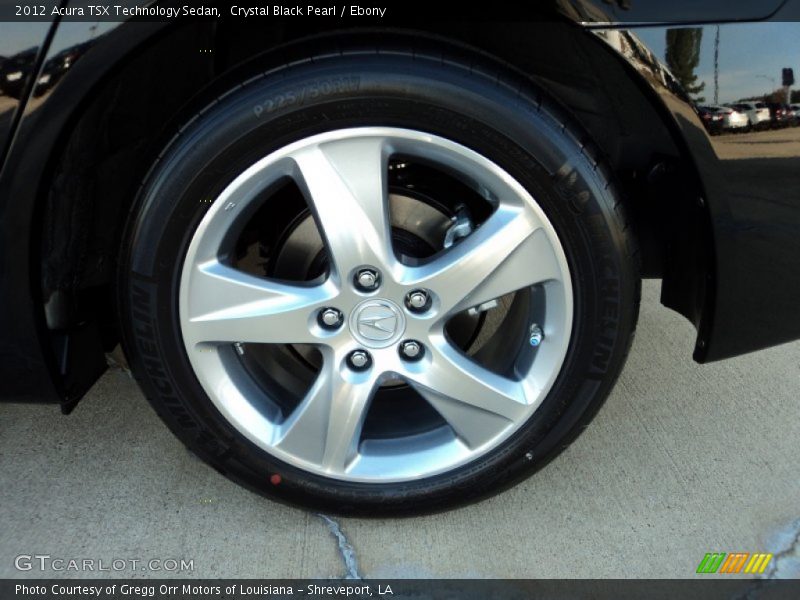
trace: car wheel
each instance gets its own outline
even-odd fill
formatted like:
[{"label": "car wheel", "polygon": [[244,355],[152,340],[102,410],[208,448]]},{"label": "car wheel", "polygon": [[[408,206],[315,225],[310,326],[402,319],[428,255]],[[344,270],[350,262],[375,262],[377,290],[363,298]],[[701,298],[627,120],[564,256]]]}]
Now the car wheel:
[{"label": "car wheel", "polygon": [[587,425],[611,389],[628,352],[637,317],[640,284],[636,248],[622,204],[598,151],[563,112],[530,82],[491,64],[400,52],[331,54],[264,74],[219,97],[191,119],[165,149],[145,180],[132,212],[120,260],[119,298],[125,350],[137,379],[157,412],[188,447],[226,476],[269,496],[326,510],[365,514],[430,511],[488,495],[532,473],[572,441]]}]

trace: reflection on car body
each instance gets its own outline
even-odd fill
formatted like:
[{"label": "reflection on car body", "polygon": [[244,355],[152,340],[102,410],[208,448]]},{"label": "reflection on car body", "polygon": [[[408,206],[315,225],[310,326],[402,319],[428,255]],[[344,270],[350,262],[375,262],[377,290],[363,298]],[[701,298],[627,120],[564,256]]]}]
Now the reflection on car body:
[{"label": "reflection on car body", "polygon": [[708,132],[712,135],[717,135],[724,132],[742,132],[751,130],[750,120],[745,112],[741,112],[732,107],[711,105],[709,106],[697,106],[698,113],[702,121]]},{"label": "reflection on car body", "polygon": [[772,118],[769,107],[763,102],[741,102],[730,106],[738,111],[742,112],[748,117],[748,127],[755,129],[765,129],[769,127]]},{"label": "reflection on car body", "polygon": [[25,50],[3,60],[0,66],[0,93],[16,99],[20,99],[28,74],[33,69],[36,58],[37,49],[34,47]]},{"label": "reflection on car body", "polygon": [[703,123],[703,124],[711,135],[716,135],[722,132],[724,125],[724,116],[716,107],[700,106],[698,107],[698,113]]},{"label": "reflection on car body", "polygon": [[769,108],[771,119],[771,124],[773,128],[778,128],[790,126],[794,117],[793,111],[789,105],[776,102],[771,102],[766,104]]}]

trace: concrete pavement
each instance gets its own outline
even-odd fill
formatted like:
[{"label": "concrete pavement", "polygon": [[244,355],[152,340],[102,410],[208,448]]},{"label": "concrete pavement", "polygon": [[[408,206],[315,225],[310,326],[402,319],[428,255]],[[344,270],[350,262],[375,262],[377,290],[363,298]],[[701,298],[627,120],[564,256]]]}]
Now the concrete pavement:
[{"label": "concrete pavement", "polygon": [[[179,577],[384,577],[691,577],[706,551],[774,552],[776,556],[767,575],[800,577],[800,342],[702,367],[691,362],[694,329],[680,317],[658,305],[658,283],[646,283],[639,329],[626,369],[600,415],[575,444],[540,473],[515,488],[482,503],[435,516],[398,520],[326,519],[304,511],[278,505],[239,488],[191,456],[160,422],[125,371],[109,371],[70,417],[62,417],[54,406],[0,405],[0,576],[76,577],[75,571],[18,571],[14,565],[16,555],[49,554],[54,558],[133,559],[192,559],[194,571],[171,573]],[[116,576],[163,577],[170,573],[124,569]]]}]

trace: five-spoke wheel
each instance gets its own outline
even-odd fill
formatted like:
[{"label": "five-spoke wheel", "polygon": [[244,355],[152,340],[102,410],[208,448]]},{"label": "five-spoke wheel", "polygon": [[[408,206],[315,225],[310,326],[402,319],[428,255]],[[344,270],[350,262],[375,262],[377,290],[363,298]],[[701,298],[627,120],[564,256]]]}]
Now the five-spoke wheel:
[{"label": "five-spoke wheel", "polygon": [[479,56],[449,57],[439,49],[429,54],[408,40],[395,46],[382,39],[349,51],[345,46],[248,79],[192,116],[154,164],[134,206],[121,257],[119,310],[130,366],[159,415],[191,449],[225,475],[269,496],[335,511],[368,514],[430,510],[484,496],[531,474],[575,438],[597,411],[623,365],[635,323],[639,282],[635,246],[608,171],[588,137],[532,83]]},{"label": "five-spoke wheel", "polygon": [[[312,136],[274,152],[247,169],[222,192],[195,231],[187,253],[180,286],[181,329],[189,357],[206,392],[218,408],[250,440],[286,462],[326,476],[355,481],[394,481],[436,474],[455,467],[496,446],[531,416],[551,387],[565,355],[572,321],[572,291],[568,266],[557,235],[533,197],[496,164],[457,143],[423,132],[392,128],[352,128]],[[268,201],[263,192],[288,177],[301,189],[322,235],[331,268],[315,281],[293,284],[245,273],[228,262],[224,243],[252,210],[251,203]],[[473,232],[424,260],[405,260],[395,249],[388,180],[392,158],[400,156],[433,165],[471,184],[486,203],[489,216]],[[446,325],[456,315],[535,285],[541,323],[520,322],[524,335],[531,326],[545,328],[545,342],[522,353],[509,375],[498,373],[467,356],[446,334]],[[226,348],[232,344],[301,344],[314,346],[322,357],[316,380],[286,415],[254,391],[242,363],[227,359]],[[375,392],[383,385],[409,384],[442,416],[448,428],[420,440],[418,434],[370,440],[362,431]]]}]

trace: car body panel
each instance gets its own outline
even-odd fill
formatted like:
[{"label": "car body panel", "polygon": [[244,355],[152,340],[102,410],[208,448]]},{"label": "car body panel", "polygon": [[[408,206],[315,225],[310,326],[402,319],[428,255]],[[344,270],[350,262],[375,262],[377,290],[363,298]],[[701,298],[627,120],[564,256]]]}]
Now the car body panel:
[{"label": "car body panel", "polygon": [[[26,232],[30,230],[30,216],[32,205],[24,208],[3,185],[4,175],[10,168],[6,159],[31,94],[33,82],[44,59],[54,27],[54,18],[40,21],[20,23],[0,22],[0,77],[4,80],[0,87],[0,248],[0,295],[0,331],[0,399],[19,399],[31,401],[49,401],[60,396],[58,385],[59,378],[55,376],[47,336],[43,330],[40,316],[41,304],[33,295],[29,258]],[[8,75],[15,75],[9,83]],[[47,6],[56,4],[48,1]]]},{"label": "car body panel", "polygon": [[[47,330],[37,278],[39,266],[31,261],[32,254],[21,250],[36,246],[35,209],[39,188],[30,182],[42,182],[48,163],[48,156],[72,116],[72,110],[85,100],[87,91],[140,44],[151,38],[166,26],[162,23],[104,23],[66,22],[59,25],[39,62],[40,68],[49,61],[68,55],[72,57],[68,68],[59,78],[56,86],[47,85],[45,90],[31,90],[30,100],[17,107],[14,136],[0,173],[0,256],[14,258],[0,261],[0,371],[0,399],[11,401],[39,401],[60,402],[68,410],[105,370],[105,360],[91,331],[78,329],[67,334]],[[35,42],[33,38],[20,38],[20,45],[28,48]],[[39,71],[29,75],[39,79]]]},{"label": "car body panel", "polygon": [[[666,32],[686,28],[681,24],[773,19],[798,1],[637,3],[565,0],[557,2],[560,12],[587,29],[586,35],[598,36],[669,118],[670,126],[695,167],[704,191],[700,201],[713,226],[713,266],[702,289],[687,302],[685,290],[666,287],[661,301],[692,319],[698,328],[695,358],[702,362],[719,359],[800,338],[800,318],[795,307],[800,296],[800,144],[766,137],[747,138],[799,130],[710,137],[704,128],[695,103],[664,65]],[[34,248],[37,187],[30,182],[42,182],[51,151],[93,86],[148,40],[160,35],[170,24],[156,22],[128,23],[62,22],[49,43],[49,23],[36,23],[38,31],[17,38],[17,53],[37,47],[37,67],[25,75],[31,98],[0,103],[0,143],[5,136],[7,150],[0,174],[0,256],[13,258],[0,260],[0,375],[2,400],[48,400],[70,405],[85,392],[104,367],[95,360],[87,364],[66,364],[64,345],[83,343],[80,335],[70,338],[47,329],[36,277],[38,266],[22,248]],[[722,59],[717,75],[720,96],[708,99],[719,104],[741,100],[741,94],[726,95],[732,77],[767,83],[755,75],[774,72],[776,45],[765,45],[734,65],[725,57],[734,44],[727,38],[729,32],[768,39],[783,25],[800,34],[800,23],[765,22],[720,25]],[[707,80],[706,65],[712,64],[717,25],[700,25],[699,72]],[[20,24],[0,23],[0,33]],[[98,355],[94,346],[84,354]],[[765,90],[753,86],[752,94]]]},{"label": "car body panel", "polygon": [[[714,297],[709,299],[701,320],[695,358],[701,361],[715,360],[800,338],[800,315],[797,310],[800,289],[800,139],[780,137],[779,132],[765,130],[738,136],[708,136],[696,113],[695,102],[682,86],[675,86],[675,78],[665,78],[668,31],[685,28],[663,26],[596,30],[596,34],[609,41],[637,72],[643,72],[672,114],[690,149],[702,181],[714,235],[715,273]],[[737,103],[745,98],[779,92],[773,86],[782,66],[789,66],[800,53],[800,23],[767,21],[762,23],[707,25],[691,28],[698,32],[697,64],[694,69],[697,83],[707,83],[701,94],[709,93],[716,103]],[[623,44],[612,43],[619,39],[634,40],[635,52]]]},{"label": "car body panel", "polygon": [[593,27],[604,27],[608,25],[676,24],[685,23],[689,24],[760,21],[775,15],[785,5],[785,0],[766,0],[761,2],[749,0],[674,0],[670,2],[625,0],[560,0],[561,11],[577,21]]}]

